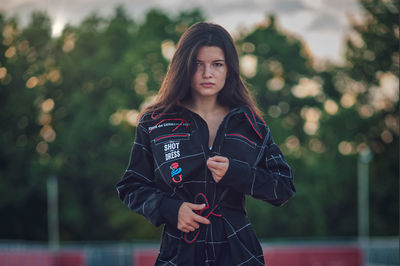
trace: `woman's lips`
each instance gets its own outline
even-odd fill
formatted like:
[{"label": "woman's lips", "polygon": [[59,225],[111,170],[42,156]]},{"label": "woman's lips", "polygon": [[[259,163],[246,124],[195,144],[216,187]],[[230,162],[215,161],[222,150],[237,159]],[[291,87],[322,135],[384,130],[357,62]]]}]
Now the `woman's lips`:
[{"label": "woman's lips", "polygon": [[202,83],[200,84],[202,87],[209,88],[215,85],[216,84],[212,83],[206,82],[208,83]]}]

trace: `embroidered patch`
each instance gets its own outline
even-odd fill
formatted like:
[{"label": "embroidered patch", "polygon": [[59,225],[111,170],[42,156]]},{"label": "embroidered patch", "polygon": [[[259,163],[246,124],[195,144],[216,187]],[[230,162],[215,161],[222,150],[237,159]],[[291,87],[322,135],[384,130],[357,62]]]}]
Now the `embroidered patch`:
[{"label": "embroidered patch", "polygon": [[[173,131],[178,128],[182,126],[187,127],[189,126],[189,124],[185,122],[181,121],[180,123],[174,122],[167,122],[159,123],[154,126],[150,127],[148,127],[148,131],[151,132],[156,129],[168,127],[175,127]],[[172,120],[179,120],[177,119],[169,119]],[[164,121],[168,119],[165,119],[161,121]]]},{"label": "embroidered patch", "polygon": [[182,181],[182,170],[177,162],[175,162],[170,165],[171,172],[171,176],[172,180],[174,183],[178,183]]},{"label": "embroidered patch", "polygon": [[180,142],[178,141],[174,142],[168,142],[164,144],[164,148],[165,158],[166,161],[178,158],[181,156],[180,151]]}]

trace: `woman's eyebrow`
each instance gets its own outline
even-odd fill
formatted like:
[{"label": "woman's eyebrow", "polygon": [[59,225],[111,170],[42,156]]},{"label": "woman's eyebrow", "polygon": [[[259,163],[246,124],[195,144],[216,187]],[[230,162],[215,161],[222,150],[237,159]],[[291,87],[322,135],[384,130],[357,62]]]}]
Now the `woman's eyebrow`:
[{"label": "woman's eyebrow", "polygon": [[[223,62],[226,60],[222,59],[217,59],[215,60],[211,61],[213,62]],[[198,59],[196,59],[196,62],[204,62],[202,60]]]}]

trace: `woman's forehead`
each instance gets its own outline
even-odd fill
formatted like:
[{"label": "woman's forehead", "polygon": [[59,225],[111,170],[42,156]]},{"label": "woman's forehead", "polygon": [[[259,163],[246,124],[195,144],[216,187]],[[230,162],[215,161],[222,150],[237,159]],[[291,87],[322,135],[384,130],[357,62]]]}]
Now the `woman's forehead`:
[{"label": "woman's forehead", "polygon": [[224,52],[220,47],[216,46],[204,46],[200,48],[197,55],[197,60],[200,61],[210,61],[225,60]]}]

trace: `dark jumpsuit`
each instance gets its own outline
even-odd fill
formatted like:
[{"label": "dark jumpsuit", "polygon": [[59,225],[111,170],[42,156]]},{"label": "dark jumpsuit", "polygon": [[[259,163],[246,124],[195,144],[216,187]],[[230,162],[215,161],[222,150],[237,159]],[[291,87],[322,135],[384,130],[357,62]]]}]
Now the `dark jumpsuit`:
[{"label": "dark jumpsuit", "polygon": [[[197,114],[177,104],[169,113],[150,113],[143,116],[137,128],[135,141],[132,150],[128,167],[117,187],[120,199],[132,210],[144,216],[155,226],[165,224],[162,236],[159,254],[155,265],[265,265],[263,253],[259,242],[247,217],[245,209],[245,194],[279,207],[295,194],[292,173],[279,148],[274,142],[268,127],[262,119],[248,106],[242,106],[231,109],[219,127],[212,148],[208,147],[209,134],[206,122]],[[200,224],[200,228],[190,233],[185,233],[177,229],[177,218],[180,205],[185,201],[198,204],[205,203],[205,208],[197,213],[209,219],[210,225]],[[206,165],[207,159],[215,155],[226,156],[229,160],[229,168],[220,182],[216,183]]]}]

